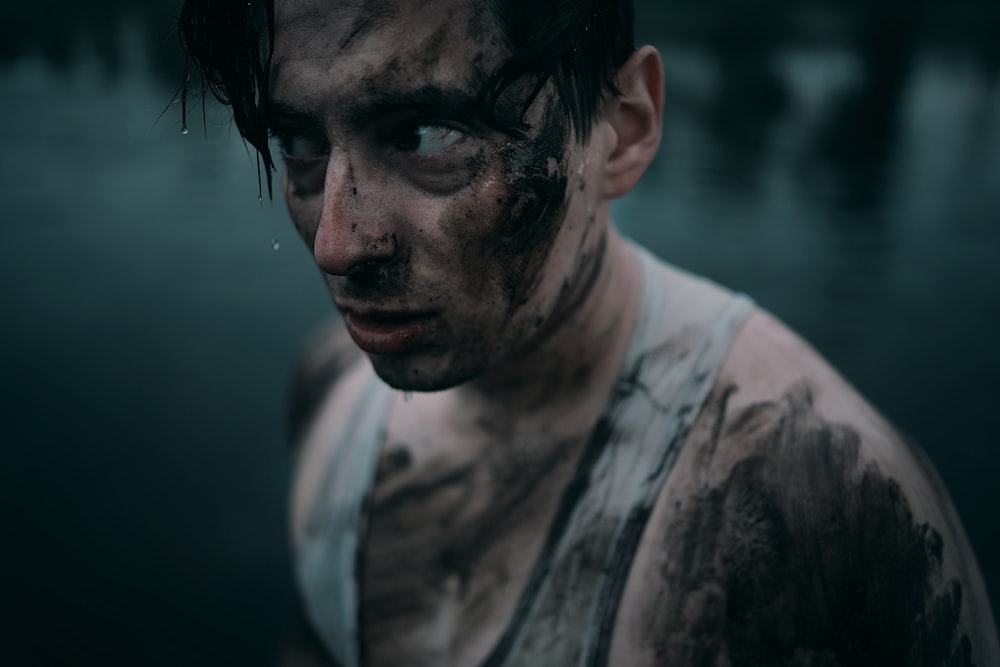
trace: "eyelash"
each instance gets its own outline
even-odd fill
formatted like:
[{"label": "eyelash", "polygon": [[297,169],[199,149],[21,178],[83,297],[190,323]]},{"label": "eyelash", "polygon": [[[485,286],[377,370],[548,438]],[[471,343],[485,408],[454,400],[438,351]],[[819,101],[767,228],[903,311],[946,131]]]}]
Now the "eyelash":
[{"label": "eyelash", "polygon": [[[467,138],[471,134],[466,130],[452,124],[439,121],[418,120],[405,123],[398,127],[393,134],[392,144],[396,149],[422,159],[432,159],[446,152],[450,148]],[[416,147],[410,147],[415,139],[418,143],[422,138],[433,139],[438,139],[445,145],[439,150],[433,151],[429,154],[421,154]]]},{"label": "eyelash", "polygon": [[[469,158],[476,152],[482,153],[483,147],[478,138],[485,139],[481,133],[467,128],[464,124],[432,117],[416,117],[408,118],[384,118],[382,122],[374,124],[362,139],[375,151],[374,158],[380,160],[419,188],[431,192],[452,192],[469,182]],[[269,130],[271,140],[276,141],[289,178],[289,183],[296,197],[314,196],[322,191],[331,147],[324,134],[308,128],[277,126]]]},{"label": "eyelash", "polygon": [[[299,132],[277,129],[272,129],[270,132],[270,137],[278,142],[281,155],[286,160],[303,163],[310,162],[314,162],[325,158],[329,152],[329,148],[324,141],[319,141]],[[292,143],[298,141],[306,142],[314,144],[319,149],[308,156],[296,156]]]},{"label": "eyelash", "polygon": [[[471,134],[468,130],[440,121],[414,120],[395,126],[382,141],[395,149],[422,159],[433,159],[452,146],[461,142]],[[275,128],[269,131],[270,138],[278,143],[279,151],[283,159],[296,163],[307,164],[325,159],[330,152],[326,141],[315,139],[302,132]],[[415,138],[419,141],[419,135],[432,137],[436,135],[428,132],[418,132],[422,128],[444,131],[439,134],[446,144],[441,150],[424,155],[409,146]],[[304,151],[294,146],[296,141],[312,145]]]}]

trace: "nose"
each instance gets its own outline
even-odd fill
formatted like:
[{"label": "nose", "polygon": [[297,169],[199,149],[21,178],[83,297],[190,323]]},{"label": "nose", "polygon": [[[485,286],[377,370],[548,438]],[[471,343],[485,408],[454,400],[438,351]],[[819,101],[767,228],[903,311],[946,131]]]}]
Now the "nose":
[{"label": "nose", "polygon": [[[379,209],[379,202],[384,200],[384,195],[377,197],[364,196],[351,160],[343,156],[332,156],[326,172],[322,211],[314,242],[313,253],[318,266],[328,274],[343,276],[360,269],[369,269],[391,261],[398,253],[398,242],[395,232],[387,224],[391,218]],[[366,179],[364,187],[378,189],[377,179]]]}]

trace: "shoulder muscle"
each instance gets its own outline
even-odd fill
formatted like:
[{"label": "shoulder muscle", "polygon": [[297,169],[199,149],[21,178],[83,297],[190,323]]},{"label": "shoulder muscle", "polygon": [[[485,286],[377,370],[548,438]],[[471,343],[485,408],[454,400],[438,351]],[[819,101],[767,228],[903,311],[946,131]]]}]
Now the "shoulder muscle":
[{"label": "shoulder muscle", "polygon": [[322,325],[304,344],[293,372],[288,401],[287,417],[289,441],[297,446],[328,393],[351,365],[361,359],[361,353],[351,340],[341,320],[337,319]]},{"label": "shoulder muscle", "polygon": [[748,337],[734,346],[733,355],[675,470],[682,480],[672,480],[657,512],[661,523],[653,532],[661,550],[656,569],[664,587],[646,600],[643,625],[666,664],[714,664],[719,659],[732,664],[854,665],[869,664],[957,665],[992,664],[998,657],[995,631],[979,571],[948,497],[914,446],[903,439],[807,346],[770,318],[748,324]]}]

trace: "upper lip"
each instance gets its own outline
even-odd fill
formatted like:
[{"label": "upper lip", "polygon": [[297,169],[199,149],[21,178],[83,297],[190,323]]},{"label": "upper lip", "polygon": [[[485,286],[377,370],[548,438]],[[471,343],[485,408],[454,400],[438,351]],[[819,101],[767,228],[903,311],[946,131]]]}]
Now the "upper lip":
[{"label": "upper lip", "polygon": [[338,304],[338,307],[344,316],[349,314],[363,319],[378,320],[398,320],[429,316],[434,314],[434,311],[407,309],[389,308],[362,305],[342,304]]}]

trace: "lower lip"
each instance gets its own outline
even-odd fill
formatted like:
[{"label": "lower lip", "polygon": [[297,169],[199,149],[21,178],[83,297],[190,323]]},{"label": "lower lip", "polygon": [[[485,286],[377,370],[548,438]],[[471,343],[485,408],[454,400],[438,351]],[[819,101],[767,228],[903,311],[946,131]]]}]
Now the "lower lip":
[{"label": "lower lip", "polygon": [[390,319],[368,318],[347,312],[344,319],[349,334],[358,347],[368,353],[386,355],[397,354],[415,345],[430,327],[433,315],[420,315],[411,317]]}]

